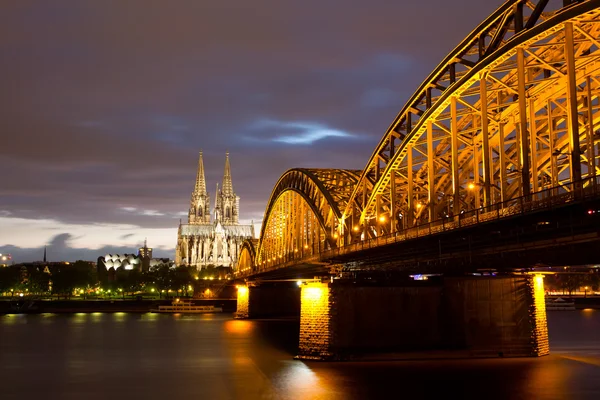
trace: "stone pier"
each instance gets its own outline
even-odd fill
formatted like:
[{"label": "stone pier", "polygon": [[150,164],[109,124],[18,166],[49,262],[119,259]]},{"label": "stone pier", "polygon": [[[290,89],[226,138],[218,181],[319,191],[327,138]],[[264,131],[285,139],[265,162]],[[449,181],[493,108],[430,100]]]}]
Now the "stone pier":
[{"label": "stone pier", "polygon": [[523,276],[446,278],[438,284],[407,286],[358,286],[350,282],[318,283],[304,283],[301,293],[300,333],[298,357],[302,359],[346,359],[358,354],[437,350],[444,351],[452,350],[464,357],[506,357],[547,355],[549,351],[542,276],[521,275]]}]

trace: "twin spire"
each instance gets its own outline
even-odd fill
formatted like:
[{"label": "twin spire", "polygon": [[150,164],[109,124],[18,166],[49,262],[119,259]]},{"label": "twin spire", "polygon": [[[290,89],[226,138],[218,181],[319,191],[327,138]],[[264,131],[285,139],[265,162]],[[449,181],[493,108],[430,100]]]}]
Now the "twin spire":
[{"label": "twin spire", "polygon": [[[217,188],[215,210],[215,216],[216,222],[220,222],[224,224],[238,224],[238,219],[239,199],[235,194],[233,190],[230,164],[229,157],[229,152],[227,152],[223,179],[221,189],[219,189],[219,184],[217,184]],[[210,223],[210,197],[207,191],[206,186],[205,174],[203,160],[203,154],[201,150],[199,156],[198,167],[195,186],[192,194],[188,222],[192,224],[206,224]]]},{"label": "twin spire", "polygon": [[[199,195],[207,194],[206,184],[203,160],[203,154],[200,150],[199,155],[198,167],[196,181],[194,193],[192,194]],[[222,184],[221,193],[226,196],[230,196],[234,195],[232,183],[231,172],[229,157],[229,152],[226,152],[226,157],[223,181]],[[217,194],[219,194],[219,186],[217,183]]]}]

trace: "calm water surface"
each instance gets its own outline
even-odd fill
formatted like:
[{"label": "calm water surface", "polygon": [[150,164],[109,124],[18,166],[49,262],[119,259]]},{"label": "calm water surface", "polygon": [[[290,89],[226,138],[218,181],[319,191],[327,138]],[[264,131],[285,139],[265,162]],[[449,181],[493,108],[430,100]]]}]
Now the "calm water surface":
[{"label": "calm water surface", "polygon": [[322,399],[418,398],[455,399],[600,399],[600,309],[571,312],[551,312],[549,316],[552,356],[534,359],[502,359],[336,363],[302,362],[293,359],[297,344],[297,324],[289,321],[248,321],[232,320],[231,315],[177,315],[102,313],[61,315],[53,314],[0,316],[0,399],[76,399],[80,400],[103,399]]}]

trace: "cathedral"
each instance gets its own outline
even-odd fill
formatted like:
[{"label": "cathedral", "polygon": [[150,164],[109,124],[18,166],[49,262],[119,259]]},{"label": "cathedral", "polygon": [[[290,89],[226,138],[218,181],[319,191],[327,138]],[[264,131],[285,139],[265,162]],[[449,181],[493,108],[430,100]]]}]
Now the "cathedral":
[{"label": "cathedral", "polygon": [[206,188],[202,152],[200,152],[195,187],[192,193],[188,215],[188,223],[179,225],[176,253],[176,265],[194,266],[199,270],[207,266],[223,267],[233,267],[236,263],[244,240],[254,238],[254,225],[239,225],[239,198],[233,190],[229,158],[229,153],[226,153],[225,168],[221,189],[217,186],[214,213],[214,221],[211,221],[210,198]]}]

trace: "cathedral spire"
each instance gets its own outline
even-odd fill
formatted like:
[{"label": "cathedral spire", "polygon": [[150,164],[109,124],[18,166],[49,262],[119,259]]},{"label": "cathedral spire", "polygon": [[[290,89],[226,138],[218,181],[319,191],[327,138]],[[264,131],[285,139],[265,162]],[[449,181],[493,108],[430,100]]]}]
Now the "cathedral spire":
[{"label": "cathedral spire", "polygon": [[233,191],[231,173],[229,158],[229,152],[226,152],[226,157],[224,175],[223,180],[222,189],[221,189],[224,196],[232,196],[234,192]]},{"label": "cathedral spire", "polygon": [[204,169],[203,160],[203,154],[201,150],[199,153],[199,157],[197,173],[196,182],[195,186],[194,193],[198,195],[201,195],[206,193],[206,185]]},{"label": "cathedral spire", "polygon": [[47,258],[46,255],[47,257],[46,249],[46,245],[44,248],[43,262],[45,263],[47,262]]},{"label": "cathedral spire", "polygon": [[206,185],[203,161],[203,154],[200,150],[196,181],[194,189],[191,196],[190,207],[188,215],[188,223],[193,224],[205,224],[210,223],[210,199],[206,189]]}]

